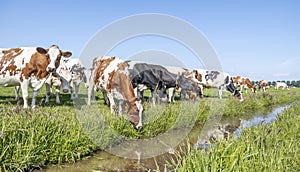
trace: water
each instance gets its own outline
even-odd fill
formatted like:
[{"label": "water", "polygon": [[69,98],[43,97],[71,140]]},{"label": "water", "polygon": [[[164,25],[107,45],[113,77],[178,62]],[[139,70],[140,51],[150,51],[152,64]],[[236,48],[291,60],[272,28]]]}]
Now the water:
[{"label": "water", "polygon": [[291,105],[285,105],[287,106],[282,106],[274,109],[273,111],[266,115],[259,114],[252,118],[248,120],[242,120],[240,124],[239,128],[238,128],[233,132],[238,138],[242,132],[244,128],[246,128],[259,125],[262,124],[268,124],[278,119],[278,115],[281,114],[284,110],[288,109]]},{"label": "water", "polygon": [[[113,155],[103,151],[96,152],[93,156],[75,163],[64,164],[63,166],[54,165],[42,170],[42,171],[51,172],[57,171],[62,172],[66,172],[73,171],[71,172],[96,171],[94,172],[103,171],[149,171],[149,169],[155,170],[166,171],[171,170],[166,166],[166,161],[172,159],[174,150],[171,150],[167,153],[152,158],[142,159],[138,158],[141,152],[140,153],[138,150],[132,153],[132,159],[120,157]],[[220,140],[225,139],[227,134],[234,133],[237,137],[240,135],[244,128],[250,127],[262,124],[268,124],[278,119],[278,115],[282,113],[286,109],[292,105],[286,105],[274,109],[268,114],[256,114],[251,118],[246,120],[242,120],[237,122],[238,119],[228,119],[228,122],[221,124],[211,131],[207,131],[207,137],[203,140],[199,140],[198,137],[202,127],[194,127],[189,136],[189,141],[192,143],[197,143],[195,147],[199,149],[203,149],[207,150],[215,146],[214,144],[208,144],[208,142],[216,142]]]}]

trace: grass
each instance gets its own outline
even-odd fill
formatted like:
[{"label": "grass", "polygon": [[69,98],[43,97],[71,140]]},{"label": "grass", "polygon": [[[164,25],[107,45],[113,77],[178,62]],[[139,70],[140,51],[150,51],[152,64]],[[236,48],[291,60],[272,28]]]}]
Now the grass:
[{"label": "grass", "polygon": [[[200,102],[194,103],[184,101],[180,101],[170,104],[153,107],[148,101],[144,103],[145,112],[143,121],[144,125],[142,130],[135,130],[127,119],[125,113],[122,119],[116,115],[110,114],[109,107],[103,104],[104,101],[100,93],[97,94],[97,102],[90,107],[85,105],[85,101],[83,98],[75,102],[69,100],[70,94],[61,94],[61,104],[57,105],[53,99],[48,103],[44,103],[45,91],[40,91],[37,101],[39,106],[33,110],[22,108],[22,101],[18,103],[14,101],[14,93],[13,88],[5,88],[1,87],[0,100],[0,169],[12,171],[23,170],[29,170],[51,164],[61,164],[65,162],[73,162],[81,159],[96,150],[103,149],[115,144],[120,144],[127,139],[132,139],[151,138],[165,132],[167,132],[172,128],[181,129],[194,126],[194,122],[198,127],[204,124],[212,109],[218,104],[225,105],[224,111],[220,115],[227,117],[247,116],[255,111],[269,107],[290,103],[294,101],[298,101],[300,96],[299,89],[292,89],[289,91],[279,91],[271,90],[267,93],[263,93],[253,94],[249,93],[245,96],[245,101],[241,103],[227,94],[224,99],[209,98],[201,99]],[[205,95],[214,95],[215,90],[206,90]]]},{"label": "grass", "polygon": [[300,114],[299,116],[300,108],[300,100],[293,103],[292,107],[283,113],[276,122],[274,122],[269,125],[262,125],[255,127],[245,129],[241,136],[239,138],[233,137],[226,141],[221,141],[214,147],[207,151],[203,150],[202,151],[194,149],[189,146],[185,156],[178,152],[176,158],[171,163],[175,171],[300,171],[300,149],[299,145],[300,137]]}]

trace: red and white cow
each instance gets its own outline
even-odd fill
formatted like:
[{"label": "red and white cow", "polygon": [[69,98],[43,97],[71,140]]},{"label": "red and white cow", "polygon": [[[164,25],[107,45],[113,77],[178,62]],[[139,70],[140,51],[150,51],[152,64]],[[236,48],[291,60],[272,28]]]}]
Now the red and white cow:
[{"label": "red and white cow", "polygon": [[67,57],[71,56],[72,52],[64,52],[60,50],[58,46],[54,45],[47,49],[39,47],[32,47],[10,48],[4,48],[0,49],[0,85],[5,86],[21,86],[24,103],[24,108],[28,108],[28,89],[30,86],[33,90],[31,107],[34,108],[35,106],[35,101],[38,91],[42,86],[51,72],[55,72],[56,68],[58,67],[61,56],[65,56]]},{"label": "red and white cow", "polygon": [[[222,93],[223,91],[227,91],[231,92],[233,96],[240,100],[242,103],[243,99],[241,91],[237,90],[237,89],[234,85],[233,79],[232,78],[229,74],[222,72],[212,70],[196,69],[197,70],[193,70],[195,81],[196,79],[199,85],[203,85],[203,87],[212,88],[218,88],[219,90],[219,96],[220,100],[222,97]],[[202,94],[203,94],[201,90],[200,96]]]},{"label": "red and white cow", "polygon": [[143,108],[140,100],[135,96],[128,69],[128,65],[122,60],[116,57],[110,57],[102,56],[104,57],[94,59],[91,71],[91,76],[89,77],[88,92],[88,105],[90,105],[92,96],[94,96],[95,87],[103,92],[104,95],[107,96],[110,105],[110,109],[113,114],[115,106],[118,105],[119,115],[122,115],[122,109],[125,103],[128,105],[125,110],[129,116],[129,121],[133,124],[136,129],[142,128],[142,114]]},{"label": "red and white cow", "polygon": [[250,88],[251,88],[252,92],[255,93],[256,93],[256,86],[255,88],[254,84],[252,84],[249,78],[245,77],[237,76],[233,76],[232,78],[234,82],[235,86],[240,86],[240,92],[241,90],[241,93],[244,88],[246,93],[247,93],[247,89]]},{"label": "red and white cow", "polygon": [[264,80],[259,80],[258,83],[259,88],[262,88],[264,93],[265,91],[266,93],[266,89],[269,88],[268,82]]}]

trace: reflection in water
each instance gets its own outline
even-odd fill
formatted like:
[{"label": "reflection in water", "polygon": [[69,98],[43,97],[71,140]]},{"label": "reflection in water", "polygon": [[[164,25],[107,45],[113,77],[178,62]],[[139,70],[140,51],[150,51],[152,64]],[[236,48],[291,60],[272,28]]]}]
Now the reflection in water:
[{"label": "reflection in water", "polygon": [[247,120],[239,119],[239,120],[238,124],[229,123],[217,125],[216,127],[207,132],[206,138],[202,139],[198,139],[197,143],[194,148],[201,149],[205,149],[206,151],[210,148],[214,147],[216,145],[213,143],[226,139],[229,133],[233,133],[235,136],[239,137],[241,134],[244,128],[255,126],[262,124],[268,124],[276,120],[277,120],[279,114],[280,114],[286,109],[290,107],[292,105],[285,105],[287,106],[283,106],[276,108],[268,114],[266,115],[258,114],[251,118]]}]

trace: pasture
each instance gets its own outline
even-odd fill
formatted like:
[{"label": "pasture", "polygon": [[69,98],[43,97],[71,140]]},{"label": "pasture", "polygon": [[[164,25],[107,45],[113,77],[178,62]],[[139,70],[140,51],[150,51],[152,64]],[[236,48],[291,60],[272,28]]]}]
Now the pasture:
[{"label": "pasture", "polygon": [[[15,171],[30,171],[34,169],[47,168],[54,164],[62,165],[67,162],[75,162],[93,156],[95,151],[103,150],[109,146],[119,144],[123,142],[116,134],[132,139],[151,138],[167,131],[172,127],[179,130],[186,128],[193,124],[196,128],[201,128],[210,114],[210,110],[213,106],[217,106],[217,101],[226,104],[221,118],[231,118],[235,120],[242,118],[246,119],[255,113],[267,111],[277,106],[291,104],[291,108],[285,112],[277,121],[268,126],[264,125],[247,129],[238,139],[233,137],[218,143],[216,147],[207,152],[200,150],[191,149],[195,140],[191,138],[187,140],[176,149],[175,155],[159,163],[166,164],[168,169],[175,169],[179,171],[207,171],[222,170],[226,171],[239,170],[262,170],[267,169],[271,171],[285,170],[292,171],[299,171],[299,135],[300,89],[280,90],[268,89],[266,94],[261,92],[244,94],[244,102],[240,102],[228,94],[224,94],[224,99],[217,99],[217,90],[205,90],[205,98],[195,102],[180,101],[170,104],[152,108],[150,103],[144,102],[143,126],[142,130],[136,130],[126,118],[111,114],[108,106],[104,105],[104,100],[101,93],[97,93],[96,101],[91,108],[85,105],[86,101],[86,93],[82,86],[82,92],[77,101],[70,101],[70,94],[61,94],[61,104],[56,105],[53,97],[49,103],[45,103],[45,88],[41,89],[37,98],[37,109],[22,109],[22,101],[18,102],[14,101],[14,92],[13,88],[0,87],[0,143],[0,170]],[[158,165],[154,170],[161,170],[164,168]],[[96,142],[93,138],[97,138]]]}]

